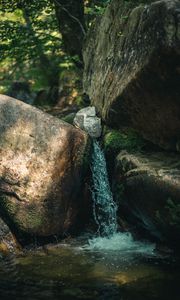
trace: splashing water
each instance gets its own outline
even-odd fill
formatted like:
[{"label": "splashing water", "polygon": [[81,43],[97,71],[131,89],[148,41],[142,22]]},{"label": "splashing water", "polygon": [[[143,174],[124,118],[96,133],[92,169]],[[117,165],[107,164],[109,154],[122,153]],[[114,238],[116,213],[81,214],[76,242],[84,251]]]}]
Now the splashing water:
[{"label": "splashing water", "polygon": [[84,249],[89,250],[93,250],[104,251],[117,251],[123,253],[123,257],[126,257],[133,254],[144,254],[149,256],[153,256],[155,254],[154,252],[155,248],[155,244],[154,244],[147,242],[135,241],[130,233],[124,232],[119,232],[107,237],[100,237],[102,236],[95,237],[89,240],[89,244],[84,247]]},{"label": "splashing water", "polygon": [[95,221],[98,226],[98,231],[101,236],[109,236],[117,231],[117,216],[116,218],[117,207],[114,201],[113,202],[113,197],[110,188],[108,177],[105,157],[103,152],[100,147],[99,143],[94,139],[93,144],[92,163],[91,165],[93,184],[93,189],[92,193],[93,199],[93,209],[94,217]]},{"label": "splashing water", "polygon": [[84,247],[85,249],[94,250],[117,250],[129,252],[138,253],[153,254],[155,248],[154,244],[135,241],[130,233],[125,233],[117,232],[117,206],[113,199],[112,193],[110,187],[107,170],[105,157],[103,152],[100,147],[99,143],[95,139],[93,142],[93,148],[91,168],[92,172],[93,186],[92,194],[93,200],[93,212],[95,221],[98,227],[98,236],[95,237],[89,240],[89,244]]}]

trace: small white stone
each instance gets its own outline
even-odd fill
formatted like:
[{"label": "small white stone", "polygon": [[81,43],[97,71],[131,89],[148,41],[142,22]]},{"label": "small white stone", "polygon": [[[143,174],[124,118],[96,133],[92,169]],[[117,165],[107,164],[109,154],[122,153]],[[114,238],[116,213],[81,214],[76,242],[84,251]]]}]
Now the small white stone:
[{"label": "small white stone", "polygon": [[88,133],[91,137],[96,138],[100,137],[101,135],[102,130],[101,125],[101,119],[96,116],[96,111],[94,106],[90,106],[85,108],[84,108],[77,112],[77,113],[74,119],[74,124],[75,126],[80,128]]}]

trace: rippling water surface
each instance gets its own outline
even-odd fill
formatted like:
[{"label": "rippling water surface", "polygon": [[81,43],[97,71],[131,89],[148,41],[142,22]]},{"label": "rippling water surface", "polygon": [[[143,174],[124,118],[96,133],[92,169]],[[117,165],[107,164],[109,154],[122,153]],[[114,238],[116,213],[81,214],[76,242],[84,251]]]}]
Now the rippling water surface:
[{"label": "rippling water surface", "polygon": [[[44,299],[53,300],[65,299],[70,300],[82,299],[131,300],[148,300],[152,299],[167,300],[180,300],[180,272],[176,261],[169,263],[169,259],[161,257],[154,252],[154,245],[144,243],[133,242],[131,236],[126,235],[117,237],[118,234],[110,238],[98,239],[92,239],[87,243],[82,240],[72,242],[68,244],[60,244],[55,247],[47,247],[43,250],[30,251],[16,258],[10,258],[0,261],[0,299],[3,300],[23,299],[28,300]],[[119,247],[116,246],[119,238]],[[116,247],[113,247],[113,242]]]}]

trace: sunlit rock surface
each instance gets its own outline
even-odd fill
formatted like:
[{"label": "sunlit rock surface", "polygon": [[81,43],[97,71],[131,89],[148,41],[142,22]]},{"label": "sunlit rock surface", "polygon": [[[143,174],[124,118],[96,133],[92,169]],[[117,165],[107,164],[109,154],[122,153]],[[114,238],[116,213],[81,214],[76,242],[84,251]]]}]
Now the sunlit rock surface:
[{"label": "sunlit rock surface", "polygon": [[160,241],[169,243],[175,247],[180,247],[180,166],[179,155],[163,153],[130,153],[123,151],[117,156],[116,163],[116,170],[114,176],[114,194],[119,205],[119,216],[124,218],[129,224],[133,224],[136,230],[142,229]]},{"label": "sunlit rock surface", "polygon": [[149,4],[142,4],[138,7],[131,9],[132,1],[112,0],[105,13],[101,19],[93,26],[86,40],[84,51],[84,61],[85,65],[84,76],[84,92],[89,95],[92,105],[94,105],[106,123],[115,128],[128,127],[134,128],[142,134],[144,138],[166,149],[179,150],[180,146],[180,103],[179,105],[180,94],[180,0],[165,0],[159,1]]},{"label": "sunlit rock surface", "polygon": [[80,220],[79,216],[84,208],[83,215],[86,215],[82,199],[83,189],[83,181],[87,166],[88,144],[88,138],[85,132],[72,126],[33,107],[12,98],[1,95],[0,98],[0,198],[0,215],[3,216],[7,223],[20,239],[29,238],[29,236],[40,236],[45,237],[55,235],[62,235],[67,233],[71,230],[76,230],[76,225]]},{"label": "sunlit rock surface", "polygon": [[96,111],[94,106],[89,106],[91,107],[86,107],[77,112],[77,113],[74,119],[74,124],[75,126],[80,128],[87,132],[91,137],[96,138],[100,137],[101,135],[102,128],[101,127],[101,119],[96,116]]}]

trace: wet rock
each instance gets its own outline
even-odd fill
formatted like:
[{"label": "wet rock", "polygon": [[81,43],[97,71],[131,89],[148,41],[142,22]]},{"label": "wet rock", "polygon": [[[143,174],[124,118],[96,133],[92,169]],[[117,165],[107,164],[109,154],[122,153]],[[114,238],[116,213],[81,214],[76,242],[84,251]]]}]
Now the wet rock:
[{"label": "wet rock", "polygon": [[116,163],[116,169],[114,179],[114,192],[119,205],[119,215],[124,217],[129,224],[133,225],[136,230],[144,231],[158,240],[172,245],[175,247],[180,247],[180,168],[179,155],[162,153],[163,152],[151,153],[130,153],[123,151],[117,156]]},{"label": "wet rock", "polygon": [[100,137],[101,135],[102,128],[101,127],[101,119],[96,116],[96,112],[95,107],[91,106],[84,108],[77,112],[77,113],[74,119],[74,125],[77,127],[82,129],[88,133],[91,137],[96,138]]},{"label": "wet rock", "polygon": [[143,4],[133,9],[131,7],[132,1],[112,0],[103,17],[92,28],[86,40],[84,51],[84,61],[85,65],[84,78],[84,92],[89,95],[91,102],[96,108],[101,115],[103,120],[112,127],[118,128],[129,127],[139,131],[144,138],[166,149],[179,150],[180,128],[180,107],[179,103],[180,91],[180,0],[164,0],[155,2],[148,5]]},{"label": "wet rock", "polygon": [[[88,164],[88,149],[89,141],[86,133],[68,124],[33,107],[19,101],[6,96],[0,95],[0,133],[1,137],[0,142],[0,214],[5,220],[13,233],[15,233],[19,240],[26,241],[32,236],[44,238],[55,235],[62,235],[66,234],[70,231],[76,232],[78,224],[82,223],[81,217],[82,207],[84,208],[82,196],[83,192],[83,184]],[[83,215],[86,215],[86,211],[83,211]]]},{"label": "wet rock", "polygon": [[11,232],[9,228],[0,217],[0,256],[3,255],[3,256],[5,255],[17,253],[20,249],[20,247],[15,238]]}]

